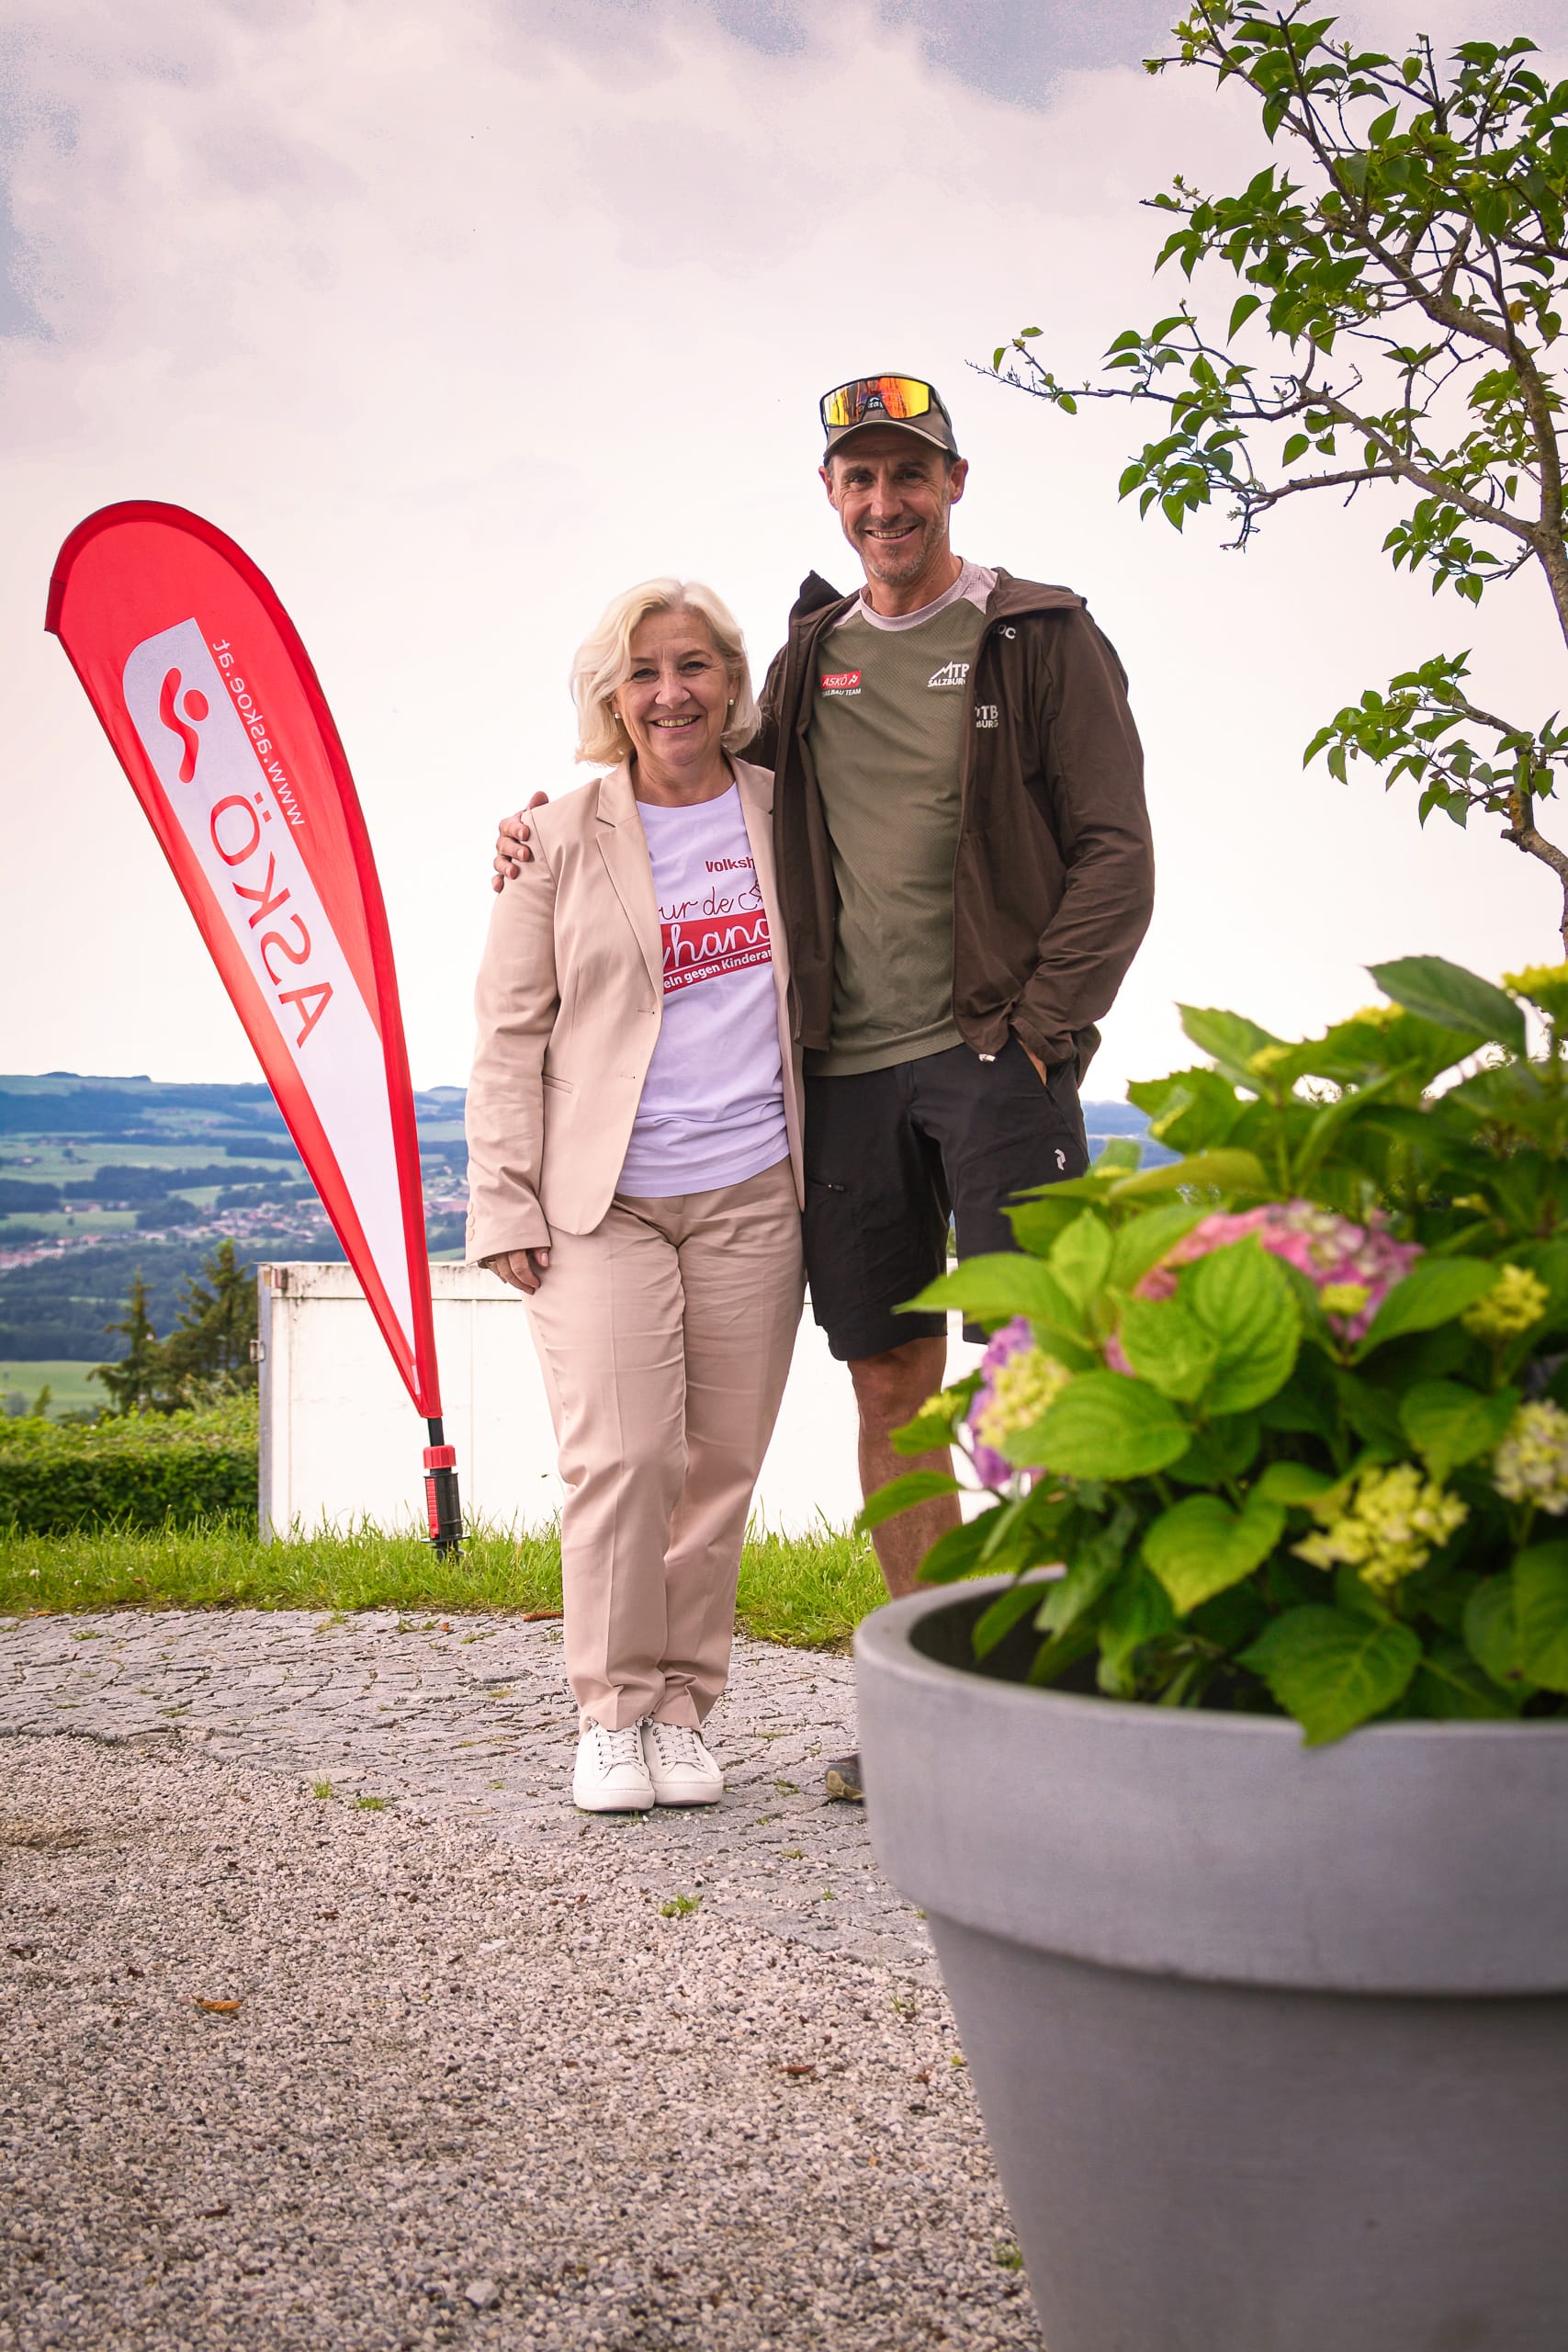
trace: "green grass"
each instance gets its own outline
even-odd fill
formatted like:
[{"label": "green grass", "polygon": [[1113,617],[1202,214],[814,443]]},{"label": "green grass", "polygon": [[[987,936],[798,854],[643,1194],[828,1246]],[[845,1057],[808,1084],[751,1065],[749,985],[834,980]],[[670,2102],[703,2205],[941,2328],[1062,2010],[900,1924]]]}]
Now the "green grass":
[{"label": "green grass", "polygon": [[[152,1532],[96,1530],[49,1537],[0,1534],[0,1614],[68,1613],[131,1607],[197,1610],[232,1607],[309,1610],[344,1614],[373,1609],[445,1617],[466,1612],[552,1611],[560,1610],[559,1542],[552,1529],[521,1536],[479,1532],[456,1560],[443,1560],[417,1535],[322,1535],[263,1545],[251,1528],[231,1521]],[[739,1630],[760,1638],[804,1649],[845,1647],[857,1622],[886,1596],[869,1543],[844,1531],[824,1531],[819,1536],[795,1539],[761,1532],[748,1543],[742,1561],[738,1608]]]}]

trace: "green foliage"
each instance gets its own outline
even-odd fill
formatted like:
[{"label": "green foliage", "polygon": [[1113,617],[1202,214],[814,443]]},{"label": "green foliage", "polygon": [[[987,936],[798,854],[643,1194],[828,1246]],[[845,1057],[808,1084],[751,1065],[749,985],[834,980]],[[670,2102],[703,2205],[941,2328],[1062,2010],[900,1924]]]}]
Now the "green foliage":
[{"label": "green foliage", "polygon": [[124,1318],[105,1328],[126,1336],[126,1352],[119,1361],[96,1366],[93,1376],[105,1384],[118,1413],[171,1412],[211,1401],[216,1395],[256,1386],[257,1374],[251,1352],[259,1323],[254,1269],[239,1263],[232,1239],[223,1238],[203,1261],[200,1273],[186,1277],[175,1326],[165,1340],[158,1341],[148,1311],[146,1286],[139,1271],[133,1279]]},{"label": "green foliage", "polygon": [[[921,1572],[931,1581],[998,1569],[1016,1577],[981,1619],[983,1652],[1026,1619],[1041,1637],[1031,1679],[1048,1683],[1094,1659],[1100,1690],[1144,1702],[1288,1711],[1315,1744],[1383,1715],[1477,1720],[1568,1712],[1568,965],[1517,975],[1499,988],[1439,958],[1413,958],[1378,971],[1387,1000],[1309,1041],[1284,1043],[1237,1016],[1188,1010],[1185,1024],[1212,1047],[1214,1065],[1134,1089],[1159,1134],[1190,1143],[1158,1190],[1117,1161],[1050,1189],[1014,1216],[1021,1250],[960,1265],[942,1289],[1001,1332],[976,1377],[924,1408],[921,1450],[958,1442],[994,1499],[931,1549]],[[928,1472],[894,1483],[867,1507],[870,1524],[938,1490]],[[1545,1026],[1544,1046],[1529,1055],[1525,1007]]]},{"label": "green foliage", "polygon": [[148,1528],[247,1514],[254,1518],[256,1506],[256,1412],[254,1399],[232,1398],[208,1409],[167,1415],[131,1413],[87,1426],[56,1424],[37,1417],[0,1422],[0,1523],[22,1534],[50,1535],[112,1521],[129,1528]]},{"label": "green foliage", "polygon": [[[1252,94],[1276,157],[1235,194],[1207,195],[1181,175],[1150,200],[1170,226],[1155,267],[1179,269],[1190,287],[1231,279],[1225,322],[1205,322],[1190,294],[1148,328],[1128,327],[1110,344],[1100,381],[1068,389],[1042,356],[1037,327],[996,349],[991,373],[1072,414],[1082,399],[1122,399],[1158,414],[1156,430],[1122,471],[1118,492],[1177,527],[1216,503],[1235,522],[1238,548],[1282,502],[1326,492],[1341,501],[1374,484],[1397,502],[1382,547],[1391,562],[1478,605],[1490,584],[1529,570],[1544,584],[1568,635],[1568,551],[1564,533],[1562,335],[1568,307],[1568,84],[1552,86],[1536,69],[1530,40],[1462,42],[1443,61],[1423,37],[1392,55],[1337,36],[1337,20],[1300,0],[1197,0],[1150,71],[1194,67]],[[1568,726],[1501,715],[1471,699],[1467,654],[1442,653],[1344,707],[1307,747],[1342,782],[1357,759],[1416,786],[1421,823],[1437,808],[1462,827],[1477,810],[1503,820],[1503,838],[1559,875],[1568,927],[1568,857],[1541,833],[1537,818],[1568,763]]]},{"label": "green foliage", "polygon": [[99,1365],[92,1375],[103,1384],[111,1397],[115,1410],[121,1414],[138,1414],[155,1408],[162,1385],[162,1368],[155,1333],[148,1311],[146,1284],[140,1270],[134,1274],[123,1318],[106,1327],[107,1334],[122,1333],[128,1344],[119,1361]]}]

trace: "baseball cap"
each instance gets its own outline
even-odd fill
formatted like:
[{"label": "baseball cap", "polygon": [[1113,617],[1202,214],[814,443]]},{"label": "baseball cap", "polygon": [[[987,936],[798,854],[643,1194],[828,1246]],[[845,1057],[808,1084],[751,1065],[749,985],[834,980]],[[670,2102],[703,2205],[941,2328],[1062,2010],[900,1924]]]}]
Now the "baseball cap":
[{"label": "baseball cap", "polygon": [[825,456],[829,456],[859,430],[871,425],[886,425],[911,433],[955,458],[960,455],[949,413],[935,388],[922,379],[893,374],[879,374],[849,380],[823,395],[818,406],[826,438]]}]

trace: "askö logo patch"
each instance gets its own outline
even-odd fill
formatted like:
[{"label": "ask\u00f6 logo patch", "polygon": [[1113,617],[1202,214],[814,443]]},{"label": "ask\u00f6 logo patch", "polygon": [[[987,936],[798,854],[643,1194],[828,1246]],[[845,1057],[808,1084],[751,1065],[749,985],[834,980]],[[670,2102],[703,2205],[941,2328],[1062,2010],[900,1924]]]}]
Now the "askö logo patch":
[{"label": "ask\u00f6 logo patch", "polygon": [[820,690],[824,695],[840,697],[858,695],[862,689],[862,672],[858,669],[821,673],[819,681]]},{"label": "ask\u00f6 logo patch", "polygon": [[929,690],[948,690],[962,689],[967,683],[969,673],[969,663],[953,660],[935,672],[927,681]]}]

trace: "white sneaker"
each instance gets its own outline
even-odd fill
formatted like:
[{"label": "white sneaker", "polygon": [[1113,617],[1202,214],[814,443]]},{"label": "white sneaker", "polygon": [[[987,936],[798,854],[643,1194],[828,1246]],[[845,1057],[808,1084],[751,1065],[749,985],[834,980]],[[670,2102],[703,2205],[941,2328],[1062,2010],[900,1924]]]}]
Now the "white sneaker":
[{"label": "white sneaker", "polygon": [[596,1813],[648,1810],[655,1804],[655,1790],[645,1761],[637,1724],[614,1730],[591,1720],[581,1733],[577,1748],[572,1782],[572,1799],[577,1809]]},{"label": "white sneaker", "polygon": [[688,1726],[646,1718],[642,1724],[643,1752],[654,1802],[660,1805],[693,1805],[716,1803],[724,1792],[723,1773],[697,1731]]}]

